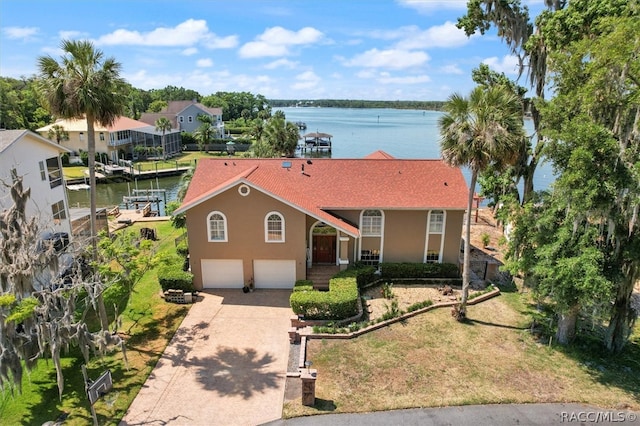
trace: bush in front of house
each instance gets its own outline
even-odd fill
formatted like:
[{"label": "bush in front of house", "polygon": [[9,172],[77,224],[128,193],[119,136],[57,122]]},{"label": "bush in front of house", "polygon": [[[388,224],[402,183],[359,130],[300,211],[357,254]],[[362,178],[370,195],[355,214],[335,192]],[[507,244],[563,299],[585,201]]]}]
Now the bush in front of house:
[{"label": "bush in front of house", "polygon": [[312,319],[335,320],[344,319],[356,315],[358,311],[358,299],[359,295],[357,282],[355,277],[332,278],[329,282],[329,292],[323,292],[314,290],[310,291],[293,291],[290,297],[290,304],[292,309],[297,315],[301,315],[306,319]]},{"label": "bush in front of house", "polygon": [[297,280],[294,285],[293,291],[295,292],[302,291],[313,291],[313,282],[310,280]]},{"label": "bush in front of house", "polygon": [[194,292],[193,281],[193,274],[183,270],[182,261],[179,262],[169,262],[159,268],[157,272],[158,279],[163,292],[164,292],[170,289],[178,290],[182,290],[185,292]]},{"label": "bush in front of house", "polygon": [[362,288],[376,280],[378,277],[375,275],[376,269],[374,266],[358,264],[354,266],[342,271],[338,272],[333,278],[343,278],[350,277],[355,278],[358,286],[358,288]]},{"label": "bush in front of house", "polygon": [[380,263],[381,278],[386,279],[409,278],[459,278],[459,270],[457,265],[448,263]]}]

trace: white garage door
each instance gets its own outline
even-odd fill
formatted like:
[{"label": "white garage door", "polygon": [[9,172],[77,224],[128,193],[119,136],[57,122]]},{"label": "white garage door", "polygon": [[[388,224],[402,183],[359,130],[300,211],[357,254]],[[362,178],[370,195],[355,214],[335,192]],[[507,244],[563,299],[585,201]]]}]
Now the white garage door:
[{"label": "white garage door", "polygon": [[241,288],[244,286],[243,267],[243,262],[241,259],[235,260],[223,259],[204,259],[200,261],[204,288]]},{"label": "white garage door", "polygon": [[296,260],[254,260],[254,271],[255,287],[265,289],[290,289],[294,286],[296,278]]}]

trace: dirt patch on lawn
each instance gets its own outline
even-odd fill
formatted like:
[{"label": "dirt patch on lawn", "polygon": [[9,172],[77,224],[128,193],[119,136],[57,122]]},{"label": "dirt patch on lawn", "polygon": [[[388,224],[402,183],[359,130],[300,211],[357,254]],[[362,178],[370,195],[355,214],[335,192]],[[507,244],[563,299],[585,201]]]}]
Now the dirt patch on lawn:
[{"label": "dirt patch on lawn", "polygon": [[[398,302],[398,309],[406,311],[409,306],[421,302],[429,300],[435,304],[437,303],[455,301],[460,299],[462,290],[452,289],[450,294],[444,294],[441,290],[442,286],[414,284],[395,284],[390,287],[392,298],[385,298],[382,286],[376,286],[365,290],[361,293],[365,300],[365,305],[369,320],[374,320],[383,316],[383,314],[389,310],[394,300]],[[479,291],[470,289],[469,296]]]}]

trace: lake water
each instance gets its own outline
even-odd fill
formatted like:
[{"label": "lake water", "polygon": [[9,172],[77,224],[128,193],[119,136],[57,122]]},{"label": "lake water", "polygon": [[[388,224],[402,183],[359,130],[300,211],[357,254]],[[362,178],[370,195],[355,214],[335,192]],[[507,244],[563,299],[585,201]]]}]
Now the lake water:
[{"label": "lake water", "polygon": [[[313,132],[327,133],[332,135],[332,158],[361,158],[377,150],[382,150],[397,158],[440,158],[440,135],[438,127],[438,120],[442,113],[435,111],[384,109],[311,108],[292,108],[280,108],[285,114],[288,121],[307,123],[307,129],[302,131],[301,134]],[[534,190],[547,189],[554,179],[550,164],[539,164],[534,181]],[[525,120],[526,133],[530,135],[534,133],[532,120]],[[470,175],[469,171],[463,168],[463,173],[469,184]]]},{"label": "lake water", "polygon": [[[278,108],[284,112],[288,121],[306,123],[308,128],[300,133],[318,132],[332,134],[332,158],[361,158],[377,150],[382,150],[397,158],[440,158],[438,119],[442,113],[433,111],[385,109],[308,108]],[[130,190],[135,189],[166,188],[167,201],[175,200],[179,185],[180,177],[165,178],[126,183],[99,184],[97,192],[98,206],[107,207],[118,205],[126,207],[122,202],[122,197],[128,195]],[[554,179],[550,164],[541,164],[538,168],[534,182],[536,190],[547,188]],[[68,191],[70,207],[89,207],[89,193],[85,190],[79,191]],[[525,126],[529,134],[533,134],[533,123],[527,119]],[[468,183],[470,174],[463,168],[463,172]],[[161,204],[161,215],[164,208]]]}]

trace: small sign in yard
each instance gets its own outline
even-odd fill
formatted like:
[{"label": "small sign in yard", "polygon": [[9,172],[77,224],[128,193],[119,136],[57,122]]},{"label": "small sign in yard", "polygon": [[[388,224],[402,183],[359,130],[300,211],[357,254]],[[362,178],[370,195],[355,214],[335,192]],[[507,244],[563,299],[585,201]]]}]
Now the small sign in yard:
[{"label": "small sign in yard", "polygon": [[102,396],[109,392],[112,388],[113,384],[111,374],[109,370],[107,370],[100,376],[94,381],[87,382],[87,393],[91,406]]}]

